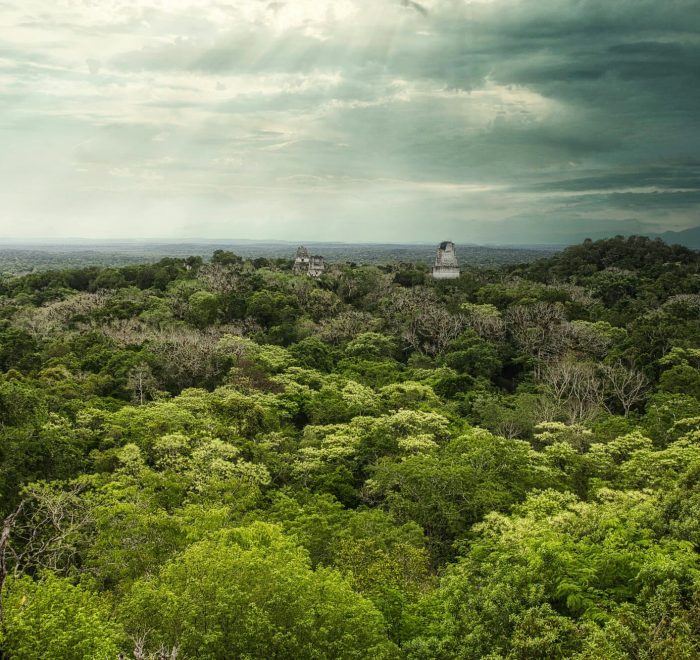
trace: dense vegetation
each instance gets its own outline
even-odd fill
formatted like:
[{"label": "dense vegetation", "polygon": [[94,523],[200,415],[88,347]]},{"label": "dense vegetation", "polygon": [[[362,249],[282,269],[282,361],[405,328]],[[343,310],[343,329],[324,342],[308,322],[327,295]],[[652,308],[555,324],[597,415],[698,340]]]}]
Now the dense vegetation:
[{"label": "dense vegetation", "polygon": [[586,243],[530,265],[466,270],[459,280],[434,283],[423,265],[335,266],[318,280],[292,275],[289,260],[246,259],[218,250],[211,260],[170,258],[151,265],[49,271],[4,280],[0,286],[0,493],[5,524],[0,542],[0,649],[9,658],[337,658],[695,658],[700,649],[700,255],[640,237]]}]

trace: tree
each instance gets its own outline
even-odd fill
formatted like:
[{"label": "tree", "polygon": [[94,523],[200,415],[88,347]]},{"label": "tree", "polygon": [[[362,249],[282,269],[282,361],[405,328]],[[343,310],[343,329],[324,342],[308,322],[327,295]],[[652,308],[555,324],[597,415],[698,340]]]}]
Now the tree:
[{"label": "tree", "polygon": [[295,316],[297,303],[296,299],[292,296],[277,292],[273,292],[266,290],[261,290],[253,294],[247,301],[247,314],[259,321],[262,325],[268,328],[276,324],[291,320]]},{"label": "tree", "polygon": [[216,294],[205,291],[197,291],[190,296],[188,300],[188,308],[186,314],[187,321],[193,325],[201,328],[212,324],[216,321],[219,310],[219,301]]},{"label": "tree", "polygon": [[11,657],[22,658],[80,660],[87,658],[116,658],[125,644],[125,636],[119,625],[111,620],[108,602],[99,596],[71,583],[69,579],[56,577],[50,573],[36,582],[28,577],[12,580],[4,597],[6,615],[3,624],[2,647]]},{"label": "tree", "polygon": [[345,349],[346,356],[359,360],[363,359],[370,360],[390,357],[396,352],[396,345],[392,338],[377,332],[365,332],[358,335],[348,343]]},{"label": "tree", "polygon": [[691,395],[700,401],[700,369],[694,367],[689,364],[677,364],[663,372],[659,380],[659,390],[663,392]]},{"label": "tree", "polygon": [[449,312],[440,307],[429,305],[411,314],[403,334],[403,338],[411,348],[426,355],[433,356],[442,354],[452,340],[459,336],[465,326],[464,317]]},{"label": "tree", "polygon": [[83,497],[84,486],[77,482],[63,489],[59,484],[40,483],[29,485],[23,492],[23,498],[15,511],[6,518],[3,530],[3,542],[0,554],[0,567],[5,575],[19,576],[23,573],[34,574],[45,571],[68,574],[80,563],[83,553],[94,538],[94,514],[89,504]]},{"label": "tree", "polygon": [[424,529],[434,550],[440,555],[447,553],[453,540],[464,536],[470,527],[489,511],[504,510],[521,499],[534,483],[545,484],[548,477],[528,443],[500,438],[480,429],[475,429],[431,452],[424,452],[409,456],[399,462],[391,459],[384,459],[378,462],[370,480],[366,485],[366,496],[383,504],[400,521],[415,521]]},{"label": "tree", "polygon": [[[548,363],[542,368],[540,377],[549,395],[555,403],[557,412],[570,424],[577,424],[594,418],[602,407],[604,398],[603,384],[593,364],[581,362],[569,358]],[[626,403],[630,405],[637,401],[623,378],[623,372],[611,372],[611,377],[615,380],[616,394],[624,397]],[[629,376],[628,372],[624,372],[624,377]],[[636,390],[638,396],[640,390]]]},{"label": "tree", "polygon": [[154,395],[158,387],[158,383],[151,370],[150,366],[143,362],[138,364],[129,371],[127,385],[132,393],[132,401],[140,405],[144,405],[148,398]]},{"label": "tree", "polygon": [[604,386],[608,391],[611,398],[621,406],[625,416],[629,415],[631,409],[645,398],[649,382],[646,376],[636,369],[625,366],[622,362],[619,361],[613,365],[605,364],[600,365],[599,370],[603,378]]},{"label": "tree", "polygon": [[317,369],[321,371],[331,371],[333,364],[333,352],[330,346],[326,343],[315,337],[308,337],[292,345],[289,350],[291,354],[299,365],[309,368]]},{"label": "tree", "polygon": [[211,260],[212,264],[216,264],[225,266],[242,264],[243,260],[241,257],[232,252],[227,250],[218,249],[214,251]]},{"label": "tree", "polygon": [[[700,565],[691,545],[656,537],[653,530],[659,521],[658,504],[650,494],[604,492],[598,502],[580,503],[574,495],[545,491],[532,495],[509,516],[493,512],[476,529],[462,557],[447,571],[438,593],[427,598],[425,604],[426,619],[419,637],[408,648],[440,647],[443,657],[480,658],[496,652],[505,657],[691,657],[698,640],[697,630],[684,626],[697,615],[697,592]],[[679,655],[665,655],[674,646]],[[592,648],[599,652],[588,655]]]},{"label": "tree", "polygon": [[487,304],[462,303],[460,308],[466,319],[466,325],[480,336],[487,339],[496,340],[501,339],[505,333],[505,327],[501,313],[494,305]]},{"label": "tree", "polygon": [[519,349],[533,360],[534,372],[536,379],[540,377],[543,368],[546,364],[558,362],[568,346],[567,335],[568,327],[565,322],[565,317],[561,305],[539,302],[534,304],[514,306],[508,309],[505,318],[506,327]]},{"label": "tree", "polygon": [[461,373],[467,373],[475,377],[485,377],[489,378],[501,371],[502,362],[495,347],[490,343],[482,339],[474,330],[468,329],[462,333],[459,337],[450,343],[445,353],[444,358],[446,364]]},{"label": "tree", "polygon": [[136,583],[120,611],[127,629],[133,635],[145,639],[152,648],[177,646],[185,656],[202,658],[247,657],[288,657],[387,658],[396,657],[396,648],[388,641],[382,617],[369,601],[352,591],[350,585],[335,572],[325,569],[311,570],[307,554],[284,537],[277,527],[261,523],[223,532],[211,539],[193,544],[182,554],[165,564],[155,579],[146,579]]}]

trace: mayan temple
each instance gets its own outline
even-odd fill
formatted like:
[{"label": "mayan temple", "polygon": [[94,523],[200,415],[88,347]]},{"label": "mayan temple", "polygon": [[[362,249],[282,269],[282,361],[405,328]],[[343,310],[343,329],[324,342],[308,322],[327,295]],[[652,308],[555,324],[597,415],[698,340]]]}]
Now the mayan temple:
[{"label": "mayan temple", "polygon": [[310,258],[308,250],[303,246],[298,246],[296,253],[293,268],[293,272],[296,274],[304,274],[308,272]]},{"label": "mayan temple", "polygon": [[303,246],[298,246],[296,253],[293,268],[294,274],[306,274],[312,277],[319,277],[325,270],[325,266],[324,257],[317,255],[310,255],[307,249]]},{"label": "mayan temple", "polygon": [[450,241],[445,241],[439,244],[432,272],[432,277],[436,279],[454,279],[459,278],[460,274],[459,264],[458,262],[454,243]]},{"label": "mayan temple", "polygon": [[312,277],[319,277],[325,270],[325,266],[324,257],[317,255],[312,255],[310,259],[308,271],[308,275]]}]

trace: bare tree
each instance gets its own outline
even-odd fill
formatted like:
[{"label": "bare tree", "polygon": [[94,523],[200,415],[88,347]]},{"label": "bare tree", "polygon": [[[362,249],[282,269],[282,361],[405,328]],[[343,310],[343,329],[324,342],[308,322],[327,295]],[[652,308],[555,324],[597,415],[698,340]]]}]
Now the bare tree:
[{"label": "bare tree", "polygon": [[2,529],[0,533],[0,622],[3,622],[4,613],[2,595],[3,597],[5,583],[8,576],[8,552],[11,535],[17,518],[20,514],[24,505],[24,500],[20,502],[17,508],[4,519]]},{"label": "bare tree", "polygon": [[185,327],[154,328],[139,321],[122,321],[102,326],[101,331],[120,345],[142,346],[146,344],[150,352],[157,356],[167,368],[162,377],[180,388],[190,386],[207,380],[217,373],[222,366],[221,362],[222,354],[217,348],[218,341],[225,335],[241,335],[254,330],[256,326],[250,324],[241,326],[227,325],[206,328],[202,330]]},{"label": "bare tree", "polygon": [[412,348],[426,355],[436,356],[444,352],[450,342],[458,337],[466,327],[464,316],[452,314],[441,307],[432,307],[419,314],[410,318],[407,326],[402,336]]},{"label": "bare tree", "polygon": [[214,263],[209,263],[203,265],[198,272],[197,277],[205,283],[210,290],[217,294],[224,295],[240,291],[243,287],[242,280],[236,266],[232,265],[225,265]]},{"label": "bare tree", "polygon": [[[610,397],[622,407],[625,416],[628,416],[630,411],[634,406],[645,398],[649,383],[647,377],[640,371],[632,367],[627,367],[621,360],[613,365],[600,365],[599,369]],[[609,412],[613,412],[609,406],[605,405]]]},{"label": "bare tree", "polygon": [[336,344],[352,339],[362,332],[375,331],[379,329],[379,322],[371,314],[354,310],[348,310],[339,314],[332,318],[324,319],[319,325],[316,333],[319,338],[330,343]]},{"label": "bare tree", "polygon": [[9,561],[15,575],[29,568],[50,570],[56,572],[66,571],[78,564],[80,555],[90,545],[94,526],[92,510],[83,495],[84,487],[78,483],[65,490],[53,488],[47,484],[38,483],[27,488],[21,505],[15,513],[5,545],[2,550],[2,561]]},{"label": "bare tree", "polygon": [[146,633],[140,635],[132,637],[134,645],[133,654],[135,660],[177,660],[179,653],[179,644],[176,643],[173,647],[169,648],[162,644],[156,652],[152,653],[146,651]]},{"label": "bare tree", "polygon": [[82,496],[83,487],[77,484],[66,490],[56,490],[45,484],[36,484],[27,488],[24,497],[16,509],[4,519],[0,536],[0,622],[3,617],[2,596],[7,578],[11,574],[16,576],[31,569],[46,569],[56,572],[66,571],[78,564],[78,557],[91,542],[94,522],[90,508]]},{"label": "bare tree", "polygon": [[506,328],[522,351],[532,356],[535,362],[534,367],[535,377],[539,378],[543,365],[556,360],[564,354],[568,347],[568,324],[560,305],[539,302],[531,305],[520,305],[509,308],[504,317]]},{"label": "bare tree", "polygon": [[44,336],[59,332],[64,333],[68,324],[86,316],[103,307],[108,300],[115,294],[105,290],[99,290],[93,293],[82,292],[72,295],[65,299],[48,303],[37,308],[29,308],[21,312],[15,319],[14,323],[36,336]]},{"label": "bare tree", "polygon": [[132,400],[139,405],[143,405],[158,389],[158,383],[149,365],[145,362],[141,362],[130,370],[128,376],[127,384],[132,393]]},{"label": "bare tree", "polygon": [[579,361],[571,358],[546,363],[540,372],[539,379],[544,384],[560,415],[565,417],[568,424],[575,424],[590,419],[596,415],[602,407],[604,395],[603,390],[603,384],[593,364]]},{"label": "bare tree", "polygon": [[467,326],[467,320],[464,314],[452,314],[441,305],[433,290],[423,287],[415,287],[411,289],[404,289],[398,292],[391,298],[387,314],[392,325],[401,332],[403,340],[413,349],[425,355],[435,356],[443,352],[451,341],[457,338]]}]

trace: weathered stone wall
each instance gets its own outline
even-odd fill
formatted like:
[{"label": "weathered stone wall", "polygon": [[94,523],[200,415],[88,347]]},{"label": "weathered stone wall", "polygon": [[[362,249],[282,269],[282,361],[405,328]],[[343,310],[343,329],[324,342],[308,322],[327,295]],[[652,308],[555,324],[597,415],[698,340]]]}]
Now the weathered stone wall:
[{"label": "weathered stone wall", "polygon": [[454,243],[450,241],[443,241],[438,248],[432,274],[433,278],[438,279],[454,279],[460,276],[459,264]]}]

